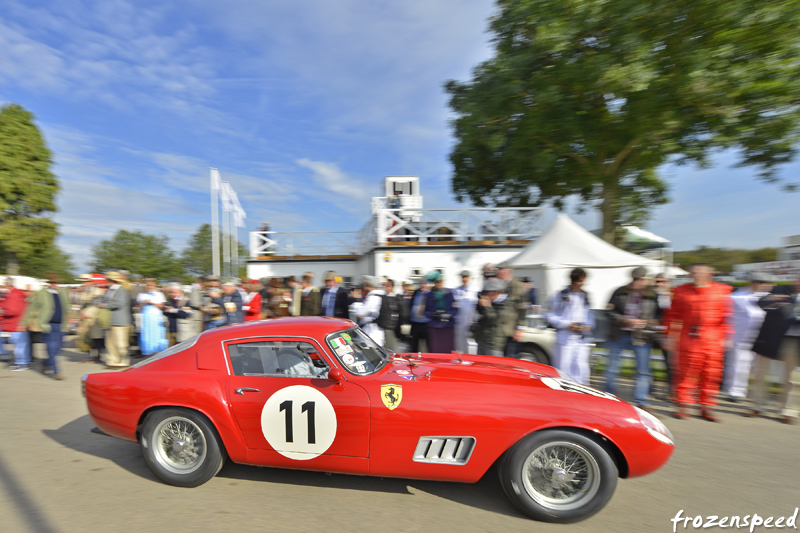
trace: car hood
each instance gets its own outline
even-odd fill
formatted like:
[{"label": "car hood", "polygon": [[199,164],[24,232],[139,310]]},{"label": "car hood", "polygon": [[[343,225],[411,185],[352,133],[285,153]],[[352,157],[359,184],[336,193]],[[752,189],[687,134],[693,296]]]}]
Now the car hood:
[{"label": "car hood", "polygon": [[461,356],[428,354],[411,356],[403,354],[396,357],[389,363],[382,373],[383,378],[390,378],[395,375],[401,379],[418,381],[424,380],[436,383],[449,382],[466,382],[508,384],[530,384],[531,379],[558,376],[557,371],[551,367],[514,359],[491,357],[459,355]]}]

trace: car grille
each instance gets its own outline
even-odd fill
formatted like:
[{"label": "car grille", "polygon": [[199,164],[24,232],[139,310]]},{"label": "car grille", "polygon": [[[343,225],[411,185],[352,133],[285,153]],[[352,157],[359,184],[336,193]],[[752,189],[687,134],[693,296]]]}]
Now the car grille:
[{"label": "car grille", "polygon": [[475,445],[476,439],[473,437],[421,437],[415,450],[412,461],[419,462],[445,464],[462,465],[466,464],[470,457]]}]

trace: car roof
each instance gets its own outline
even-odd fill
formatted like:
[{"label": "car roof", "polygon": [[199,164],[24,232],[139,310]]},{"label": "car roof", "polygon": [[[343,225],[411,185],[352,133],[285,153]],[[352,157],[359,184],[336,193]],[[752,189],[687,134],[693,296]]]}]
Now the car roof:
[{"label": "car roof", "polygon": [[350,328],[356,326],[353,322],[346,319],[327,317],[315,317],[286,317],[247,322],[208,330],[201,335],[201,340],[205,342],[218,342],[230,339],[264,336],[299,336],[316,338],[321,340],[326,335],[332,332]]}]

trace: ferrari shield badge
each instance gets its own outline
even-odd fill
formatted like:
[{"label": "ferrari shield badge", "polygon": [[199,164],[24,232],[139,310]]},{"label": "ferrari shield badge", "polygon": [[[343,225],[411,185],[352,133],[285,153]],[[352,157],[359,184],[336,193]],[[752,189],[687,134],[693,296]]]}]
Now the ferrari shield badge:
[{"label": "ferrari shield badge", "polygon": [[393,410],[398,407],[402,399],[402,386],[393,384],[383,384],[381,387],[381,397],[384,404],[389,410]]}]

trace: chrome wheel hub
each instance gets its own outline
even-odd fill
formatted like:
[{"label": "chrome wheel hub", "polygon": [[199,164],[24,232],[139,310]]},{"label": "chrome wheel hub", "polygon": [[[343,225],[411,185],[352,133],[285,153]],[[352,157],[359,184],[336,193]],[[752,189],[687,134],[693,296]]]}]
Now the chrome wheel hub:
[{"label": "chrome wheel hub", "polygon": [[581,445],[567,441],[557,441],[542,445],[532,451],[525,461],[523,468],[523,484],[528,495],[540,505],[555,510],[568,510],[580,507],[593,497],[598,491],[600,483],[600,470],[597,462],[592,454]]},{"label": "chrome wheel hub", "polygon": [[192,421],[183,417],[170,417],[161,422],[155,429],[153,437],[153,446],[155,457],[160,465],[171,472],[179,474],[188,474],[199,468],[204,462],[207,451],[207,443],[201,429]]}]

